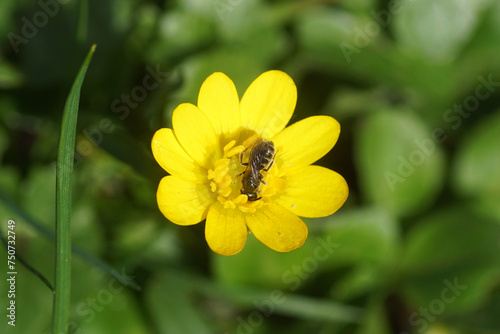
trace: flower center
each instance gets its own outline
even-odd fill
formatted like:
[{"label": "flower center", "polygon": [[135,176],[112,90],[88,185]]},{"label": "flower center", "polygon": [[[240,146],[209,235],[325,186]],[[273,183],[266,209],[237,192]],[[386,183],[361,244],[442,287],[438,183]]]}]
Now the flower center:
[{"label": "flower center", "polygon": [[[248,161],[253,144],[258,138],[257,134],[245,140],[241,145],[236,145],[236,140],[231,140],[223,149],[223,157],[215,162],[213,169],[209,169],[207,177],[212,181],[210,184],[212,192],[217,193],[217,200],[223,204],[224,208],[238,208],[242,211],[251,213],[262,207],[271,201],[271,197],[278,191],[283,191],[286,187],[286,181],[282,178],[283,174],[279,170],[277,164],[273,163],[268,169],[262,169],[253,173],[244,173],[252,166],[242,164],[241,161]],[[254,200],[249,200],[248,194],[242,194],[242,179],[252,177],[253,184],[259,185],[255,189]],[[259,172],[262,177],[256,178],[259,174],[255,174]]]}]

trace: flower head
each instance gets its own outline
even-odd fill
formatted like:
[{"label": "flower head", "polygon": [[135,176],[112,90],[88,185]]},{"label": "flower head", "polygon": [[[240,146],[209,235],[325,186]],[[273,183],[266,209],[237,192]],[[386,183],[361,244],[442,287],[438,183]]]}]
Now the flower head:
[{"label": "flower head", "polygon": [[163,128],[156,132],[152,141],[153,154],[158,163],[170,174],[161,180],[157,192],[157,200],[160,211],[172,222],[181,225],[194,225],[206,219],[205,235],[208,244],[214,252],[224,255],[234,255],[243,249],[249,230],[259,240],[271,249],[281,252],[287,252],[301,247],[308,236],[307,226],[299,217],[320,217],[330,215],[342,206],[348,195],[348,187],[343,177],[332,170],[312,164],[332,149],[340,133],[340,124],[330,116],[312,116],[285,128],[293,113],[297,97],[296,87],[292,79],[285,73],[274,70],[263,73],[250,85],[240,101],[234,84],[224,73],[216,72],[207,78],[200,89],[197,106],[187,103],[180,104],[174,111],[172,118],[173,129]]}]

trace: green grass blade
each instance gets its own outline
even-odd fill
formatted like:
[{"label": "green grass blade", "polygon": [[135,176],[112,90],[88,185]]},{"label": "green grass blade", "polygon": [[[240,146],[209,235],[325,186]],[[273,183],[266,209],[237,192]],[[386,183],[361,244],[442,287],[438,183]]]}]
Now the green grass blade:
[{"label": "green grass blade", "polygon": [[53,311],[53,333],[66,333],[67,329],[70,301],[71,261],[71,211],[72,177],[76,131],[77,118],[79,105],[81,87],[88,67],[95,49],[93,44],[74,82],[64,108],[58,152],[57,163],[56,188],[56,248],[55,285],[55,291]]}]

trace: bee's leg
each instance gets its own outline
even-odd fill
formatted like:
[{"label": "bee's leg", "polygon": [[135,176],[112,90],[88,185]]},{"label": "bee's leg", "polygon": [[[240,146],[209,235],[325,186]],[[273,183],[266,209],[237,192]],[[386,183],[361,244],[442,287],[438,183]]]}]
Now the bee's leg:
[{"label": "bee's leg", "polygon": [[277,154],[278,151],[276,151],[273,156],[269,165],[267,166],[263,170],[267,172],[268,171],[271,169],[275,162],[275,158]]},{"label": "bee's leg", "polygon": [[241,165],[246,166],[248,165],[248,161],[247,163],[243,163],[243,154],[245,151],[241,152],[239,154],[239,160]]},{"label": "bee's leg", "polygon": [[[248,161],[247,163],[243,163],[242,157],[243,155],[244,150],[243,152],[240,152],[239,157],[240,164],[244,166],[248,166]],[[246,172],[246,168],[245,170],[237,175],[235,176],[238,177],[242,175]]]},{"label": "bee's leg", "polygon": [[259,173],[259,178],[260,182],[264,184],[264,185],[268,185],[267,182],[266,182],[262,179],[264,178],[262,174]]},{"label": "bee's leg", "polygon": [[268,166],[266,168],[262,169],[267,172],[268,171],[271,169],[275,162],[274,157],[273,158]]}]

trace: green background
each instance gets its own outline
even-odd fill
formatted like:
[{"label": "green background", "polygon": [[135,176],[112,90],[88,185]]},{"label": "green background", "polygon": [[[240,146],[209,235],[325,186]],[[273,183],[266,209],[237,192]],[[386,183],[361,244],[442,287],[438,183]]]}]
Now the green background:
[{"label": "green background", "polygon": [[[98,46],[82,87],[73,178],[73,244],[80,252],[73,252],[70,333],[365,333],[500,334],[500,12],[500,3],[495,0],[419,0],[395,1],[355,0],[321,1],[203,0],[167,1],[114,0],[106,1],[4,0],[0,1],[0,228],[5,235],[9,218],[16,222],[16,253],[53,283],[54,244],[50,237],[55,225],[55,163],[64,103],[80,66],[92,43]],[[242,253],[225,258],[210,251],[204,239],[204,223],[185,228],[168,222],[157,209],[155,193],[159,181],[165,174],[150,155],[150,140],[157,129],[171,126],[171,112],[181,102],[195,103],[202,80],[215,71],[225,72],[235,83],[240,95],[259,74],[270,69],[284,70],[298,86],[298,103],[291,123],[316,114],[333,115],[343,129],[336,147],[317,163],[343,174],[351,190],[346,204],[332,217],[305,220],[311,233],[304,247],[287,254],[273,252],[250,236]],[[17,261],[16,300],[16,327],[7,326],[7,254],[3,247],[0,253],[0,333],[50,333],[53,292]]]}]

